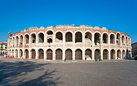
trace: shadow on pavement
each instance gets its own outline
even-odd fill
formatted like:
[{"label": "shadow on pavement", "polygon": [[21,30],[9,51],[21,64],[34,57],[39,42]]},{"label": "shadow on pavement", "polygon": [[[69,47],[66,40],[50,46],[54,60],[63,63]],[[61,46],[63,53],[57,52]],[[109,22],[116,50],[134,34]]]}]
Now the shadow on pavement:
[{"label": "shadow on pavement", "polygon": [[[57,84],[61,84],[62,83],[57,81],[61,78],[59,77],[54,78],[55,74],[56,71],[57,73],[57,70],[56,69],[50,70],[46,69],[45,71],[44,66],[50,65],[50,63],[42,64],[37,64],[33,62],[28,61],[26,62],[15,62],[17,63],[4,62],[0,61],[0,86],[47,86],[45,85],[51,86],[49,85],[56,86]],[[44,72],[41,72],[42,71]]]}]

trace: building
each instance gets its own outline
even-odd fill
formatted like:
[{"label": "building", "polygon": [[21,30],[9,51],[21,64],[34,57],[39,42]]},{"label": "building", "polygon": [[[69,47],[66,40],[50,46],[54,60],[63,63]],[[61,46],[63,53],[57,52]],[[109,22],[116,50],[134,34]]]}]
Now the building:
[{"label": "building", "polygon": [[65,60],[63,59],[70,60],[86,60],[94,60],[96,56],[97,57],[101,56],[102,61],[103,60],[120,59],[125,59],[130,57],[131,53],[131,40],[130,36],[126,34],[121,32],[113,31],[109,30],[104,27],[100,28],[99,27],[95,27],[82,25],[78,26],[70,25],[57,25],[59,26],[51,27],[53,26],[47,28],[41,27],[40,28],[34,27],[23,30],[21,32],[15,33],[8,37],[8,52],[10,55],[14,55],[15,58],[19,58],[22,56],[23,58],[32,59],[36,59],[55,60]]},{"label": "building", "polygon": [[0,55],[7,54],[7,41],[0,43]]},{"label": "building", "polygon": [[137,42],[135,43],[133,43],[132,46],[132,55],[135,56],[137,55]]}]

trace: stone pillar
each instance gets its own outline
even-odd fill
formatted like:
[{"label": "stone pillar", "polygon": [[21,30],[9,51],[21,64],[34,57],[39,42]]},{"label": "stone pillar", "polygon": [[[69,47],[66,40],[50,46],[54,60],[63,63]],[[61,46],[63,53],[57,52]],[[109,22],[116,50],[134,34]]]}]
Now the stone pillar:
[{"label": "stone pillar", "polygon": [[92,60],[95,60],[95,50],[92,50]]},{"label": "stone pillar", "polygon": [[25,35],[23,35],[23,47],[25,47],[25,46],[26,42],[25,44],[26,40]]},{"label": "stone pillar", "polygon": [[100,43],[100,47],[101,51],[100,49],[101,53],[100,51],[101,55],[101,59],[103,60],[103,47],[102,49],[103,45],[102,46],[103,42],[103,35],[101,33],[100,37],[101,35],[100,40],[101,40]]},{"label": "stone pillar", "polygon": [[108,60],[112,59],[111,58],[111,52],[109,48],[108,53]]},{"label": "stone pillar", "polygon": [[53,44],[55,47],[55,33],[53,33]]},{"label": "stone pillar", "polygon": [[14,58],[16,58],[16,51],[14,49]]},{"label": "stone pillar", "polygon": [[47,60],[47,54],[45,48],[44,51],[44,60]]},{"label": "stone pillar", "polygon": [[18,56],[16,57],[20,58],[20,51],[18,49]]},{"label": "stone pillar", "polygon": [[55,51],[54,49],[53,52],[53,59],[51,60],[56,60],[56,58],[55,55],[56,57]]},{"label": "stone pillar", "polygon": [[45,32],[44,35],[44,44],[47,44],[47,36]]},{"label": "stone pillar", "polygon": [[23,57],[25,60],[25,50],[21,50],[23,51]]},{"label": "stone pillar", "polygon": [[117,59],[117,50],[115,50],[115,59]]},{"label": "stone pillar", "polygon": [[73,47],[75,47],[75,35],[76,34],[72,33],[73,41]]},{"label": "stone pillar", "polygon": [[63,54],[62,52],[63,56],[62,60],[66,59],[65,58],[65,50],[63,48]]},{"label": "stone pillar", "polygon": [[75,60],[75,50],[72,50],[72,60]]},{"label": "stone pillar", "polygon": [[[66,38],[65,40],[65,34],[63,34],[63,47],[65,47],[65,42]],[[73,37],[73,36],[72,35],[72,37]]]},{"label": "stone pillar", "polygon": [[96,45],[94,43],[94,34],[92,34],[92,46]]},{"label": "stone pillar", "polygon": [[32,59],[31,55],[32,56],[31,50],[27,50],[29,51],[29,59]]},{"label": "stone pillar", "polygon": [[121,53],[121,58],[119,59],[122,59],[122,55],[123,53],[120,49]]},{"label": "stone pillar", "polygon": [[82,60],[85,60],[85,50],[83,48],[82,53],[82,58],[83,56]]},{"label": "stone pillar", "polygon": [[85,48],[85,34],[83,32],[82,37],[83,48],[84,46]]},{"label": "stone pillar", "polygon": [[110,35],[108,35],[108,43],[110,46]]},{"label": "stone pillar", "polygon": [[36,50],[36,59],[38,59],[38,50]]},{"label": "stone pillar", "polygon": [[31,35],[29,35],[29,48],[31,44]]},{"label": "stone pillar", "polygon": [[36,45],[38,45],[39,39],[38,34],[36,34]]}]

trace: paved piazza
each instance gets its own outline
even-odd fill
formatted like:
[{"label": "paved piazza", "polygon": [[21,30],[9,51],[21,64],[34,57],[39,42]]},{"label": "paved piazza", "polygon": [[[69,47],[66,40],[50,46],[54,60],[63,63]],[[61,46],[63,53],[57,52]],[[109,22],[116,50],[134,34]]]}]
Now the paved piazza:
[{"label": "paved piazza", "polygon": [[136,86],[137,84],[137,61],[131,60],[114,60],[97,62],[91,61],[70,61],[62,62],[64,61],[59,62],[55,61],[35,60],[14,59],[7,58],[0,58],[0,86]]}]

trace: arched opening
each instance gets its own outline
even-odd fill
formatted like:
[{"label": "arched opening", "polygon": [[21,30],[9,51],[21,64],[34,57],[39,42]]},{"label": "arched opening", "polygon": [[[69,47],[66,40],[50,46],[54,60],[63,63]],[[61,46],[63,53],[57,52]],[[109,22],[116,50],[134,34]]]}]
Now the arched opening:
[{"label": "arched opening", "polygon": [[26,59],[29,58],[29,52],[27,48],[25,51],[25,57]]},{"label": "arched opening", "polygon": [[95,45],[99,45],[100,41],[100,34],[99,33],[95,33],[94,38],[95,36],[94,41]]},{"label": "arched opening", "polygon": [[44,43],[44,34],[43,33],[39,33],[38,37],[39,35],[39,43]]},{"label": "arched opening", "polygon": [[49,44],[52,43],[52,39],[50,38],[47,40]]},{"label": "arched opening", "polygon": [[80,42],[82,42],[82,33],[80,32],[76,32],[75,37],[75,43]]},{"label": "arched opening", "polygon": [[23,52],[20,48],[20,57],[24,56],[23,55]]},{"label": "arched opening", "polygon": [[75,59],[78,60],[82,60],[82,50],[81,49],[77,49],[75,52]]},{"label": "arched opening", "polygon": [[18,56],[18,50],[16,48],[15,55],[16,59]]},{"label": "arched opening", "polygon": [[111,51],[111,59],[115,59],[115,50],[113,48]]},{"label": "arched opening", "polygon": [[16,46],[18,46],[19,40],[18,35],[16,38]]},{"label": "arched opening", "polygon": [[105,32],[103,35],[103,43],[108,43],[108,36]]},{"label": "arched opening", "polygon": [[53,56],[53,53],[51,49],[48,49],[47,52],[47,60],[52,60]]},{"label": "arched opening", "polygon": [[67,32],[65,36],[66,40],[66,42],[72,42],[72,33],[71,32]]},{"label": "arched opening", "polygon": [[62,50],[61,49],[57,49],[56,52],[56,60],[62,60]]},{"label": "arched opening", "polygon": [[20,45],[22,48],[23,44],[23,36],[21,34],[20,39]]},{"label": "arched opening", "polygon": [[48,31],[47,33],[48,35],[52,35],[54,33],[52,31]]},{"label": "arched opening", "polygon": [[26,43],[27,45],[29,42],[29,35],[27,34],[25,35]]},{"label": "arched opening", "polygon": [[124,44],[124,36],[122,36],[122,44]]},{"label": "arched opening", "polygon": [[103,52],[103,60],[109,59],[108,58],[108,50],[106,48]]},{"label": "arched opening", "polygon": [[57,32],[56,35],[56,42],[60,42],[61,41],[62,43],[63,37],[63,36],[61,32]]},{"label": "arched opening", "polygon": [[110,36],[110,44],[115,44],[115,37],[112,33]]},{"label": "arched opening", "polygon": [[85,57],[88,59],[92,59],[92,51],[90,49],[86,49],[85,53]]},{"label": "arched opening", "polygon": [[119,49],[117,52],[117,59],[120,59],[121,57],[121,51]]},{"label": "arched opening", "polygon": [[35,59],[36,57],[36,52],[33,48],[31,51],[31,55],[32,59]]},{"label": "arched opening", "polygon": [[71,49],[67,49],[65,52],[65,59],[68,60],[72,60],[72,50]]},{"label": "arched opening", "polygon": [[39,59],[44,59],[44,50],[43,49],[39,49],[38,51],[39,55]]},{"label": "arched opening", "polygon": [[126,54],[124,49],[122,52],[122,58],[125,59],[126,59]]},{"label": "arched opening", "polygon": [[31,43],[36,43],[36,35],[35,34],[31,34]]},{"label": "arched opening", "polygon": [[86,32],[85,35],[85,41],[90,41],[91,43],[92,39],[92,36],[90,32]]},{"label": "arched opening", "polygon": [[95,50],[95,55],[94,59],[98,58],[99,60],[100,54],[100,50],[98,49]]},{"label": "arched opening", "polygon": [[126,59],[130,58],[129,57],[129,50],[127,48],[126,53]]},{"label": "arched opening", "polygon": [[121,34],[117,33],[117,44],[120,45],[120,35]]}]

